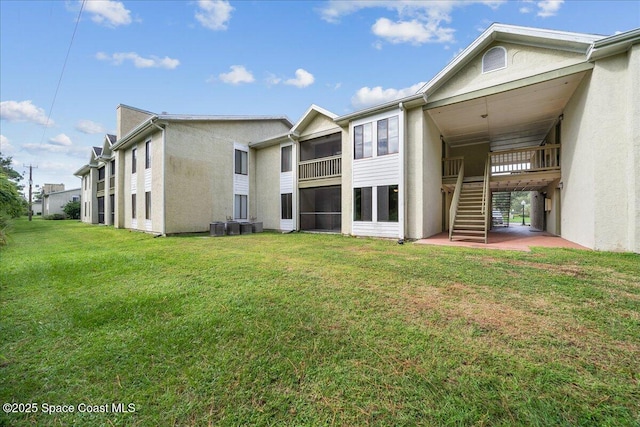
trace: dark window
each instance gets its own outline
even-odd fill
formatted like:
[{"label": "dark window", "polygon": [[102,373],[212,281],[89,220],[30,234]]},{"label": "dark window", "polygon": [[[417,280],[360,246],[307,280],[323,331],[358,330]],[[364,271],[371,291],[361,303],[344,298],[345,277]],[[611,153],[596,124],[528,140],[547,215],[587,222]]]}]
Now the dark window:
[{"label": "dark window", "polygon": [[104,180],[105,178],[105,167],[102,167],[98,169],[98,180]]},{"label": "dark window", "polygon": [[398,222],[398,188],[397,184],[392,186],[381,186],[377,187],[377,210],[378,216],[377,220],[380,222]]},{"label": "dark window", "polygon": [[367,187],[363,188],[354,188],[354,221],[372,221],[372,187]]},{"label": "dark window", "polygon": [[137,152],[136,148],[133,148],[132,151],[132,173],[136,173],[137,163]]},{"label": "dark window", "polygon": [[135,219],[136,217],[136,194],[132,194],[131,196],[132,210],[131,208],[132,215],[132,219]]},{"label": "dark window", "polygon": [[398,115],[390,118],[377,121],[377,155],[379,156],[388,154],[397,153],[399,149],[398,117]]},{"label": "dark window", "polygon": [[241,150],[235,150],[235,174],[248,175],[248,152]]},{"label": "dark window", "polygon": [[110,163],[110,176],[114,176],[115,174],[115,160],[112,160]]},{"label": "dark window", "polygon": [[287,193],[285,194],[281,194],[281,219],[292,219],[292,193]]},{"label": "dark window", "polygon": [[99,197],[97,198],[98,208],[98,222],[99,224],[103,224],[105,223],[104,212],[104,206],[105,204],[104,197]]},{"label": "dark window", "polygon": [[299,144],[300,150],[300,161],[304,161],[340,155],[342,152],[342,137],[341,133],[335,133],[333,134],[304,141]]},{"label": "dark window", "polygon": [[281,148],[281,172],[288,172],[292,170],[292,146],[286,146]]},{"label": "dark window", "polygon": [[150,220],[151,218],[151,192],[146,192],[145,195],[145,219]]},{"label": "dark window", "polygon": [[364,158],[372,156],[372,130],[371,123],[365,123],[367,124],[356,126],[354,128],[354,158],[357,159]]},{"label": "dark window", "polygon": [[341,186],[329,186],[327,187],[305,188],[299,190],[299,226],[301,230],[333,231],[337,232],[341,231]]},{"label": "dark window", "polygon": [[151,167],[151,141],[147,141],[145,144],[145,168],[147,169]]},{"label": "dark window", "polygon": [[84,202],[84,216],[87,216],[88,214],[88,209],[87,202]]},{"label": "dark window", "polygon": [[247,195],[235,195],[234,208],[234,219],[247,219]]},{"label": "dark window", "polygon": [[113,194],[109,196],[110,206],[110,224],[113,225],[114,225],[115,212],[115,194],[114,196]]}]

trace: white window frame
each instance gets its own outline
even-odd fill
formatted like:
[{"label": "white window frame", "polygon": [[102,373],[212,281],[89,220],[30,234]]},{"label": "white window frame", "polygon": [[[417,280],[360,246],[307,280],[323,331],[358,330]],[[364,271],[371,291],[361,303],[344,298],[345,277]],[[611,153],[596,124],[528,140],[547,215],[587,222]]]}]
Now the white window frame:
[{"label": "white window frame", "polygon": [[[482,74],[485,74],[501,70],[507,68],[507,49],[501,46],[495,46],[486,51],[482,58]],[[501,67],[488,70],[485,71],[485,59],[487,55],[491,52],[496,50],[502,50],[504,61],[504,65]]]}]

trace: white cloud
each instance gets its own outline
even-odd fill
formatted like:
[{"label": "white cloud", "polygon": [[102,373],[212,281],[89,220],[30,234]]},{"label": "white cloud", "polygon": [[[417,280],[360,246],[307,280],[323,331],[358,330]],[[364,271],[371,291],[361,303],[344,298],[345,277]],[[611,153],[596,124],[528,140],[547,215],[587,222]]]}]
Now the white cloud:
[{"label": "white cloud", "polygon": [[[379,37],[392,43],[410,43],[418,45],[425,43],[449,43],[454,41],[454,28],[444,25],[451,22],[451,12],[456,7],[465,7],[474,3],[479,3],[495,9],[507,0],[489,0],[467,1],[462,0],[446,1],[428,1],[408,0],[384,1],[348,1],[331,0],[319,11],[323,20],[336,24],[343,17],[363,9],[374,8],[395,11],[398,19],[392,20],[387,17],[379,17],[371,28],[373,33]],[[374,48],[381,49],[381,44],[374,44]]]},{"label": "white cloud", "polygon": [[251,72],[247,70],[244,66],[238,65],[231,65],[231,71],[227,73],[221,73],[218,78],[224,83],[236,85],[244,83],[252,83],[255,81],[254,77]]},{"label": "white cloud", "polygon": [[537,5],[539,9],[537,16],[546,17],[555,16],[564,2],[564,0],[545,0],[537,2]]},{"label": "white cloud", "polygon": [[282,79],[278,77],[274,74],[270,73],[268,73],[266,80],[267,84],[271,86],[272,85],[276,85],[282,82]]},{"label": "white cloud", "polygon": [[194,17],[206,28],[217,31],[220,30],[226,30],[228,26],[228,22],[231,17],[231,13],[234,9],[229,3],[228,1],[218,0],[199,0],[198,3],[199,10]]},{"label": "white cloud", "polygon": [[129,25],[132,21],[131,16],[131,12],[125,8],[122,2],[110,0],[90,0],[85,3],[84,9],[92,15],[91,19],[96,23],[112,27],[116,27],[122,25]]},{"label": "white cloud", "polygon": [[49,144],[59,146],[68,147],[72,145],[72,141],[71,140],[66,134],[62,133],[50,139],[49,140]]},{"label": "white cloud", "polygon": [[13,147],[8,138],[0,133],[0,153],[4,155],[6,155],[14,152],[15,151],[15,147]]},{"label": "white cloud", "polygon": [[381,18],[371,27],[374,34],[395,44],[402,43],[411,43],[417,45],[430,42],[447,43],[454,41],[454,29],[441,27],[438,22],[422,22],[416,19],[409,21],[403,21],[393,22],[386,18]]},{"label": "white cloud", "polygon": [[24,143],[23,146],[24,150],[32,154],[41,154],[44,152],[59,154],[66,154],[71,155],[77,157],[83,158],[87,157],[89,152],[86,147],[66,146],[53,143]]},{"label": "white cloud", "polygon": [[75,125],[75,129],[85,134],[103,134],[107,132],[106,128],[100,124],[94,122],[90,120],[81,120]]},{"label": "white cloud", "polygon": [[127,60],[132,62],[136,68],[154,68],[175,69],[180,64],[179,60],[170,58],[166,56],[163,59],[152,55],[148,58],[143,57],[134,52],[122,52],[109,55],[103,52],[98,52],[96,55],[96,59],[103,61],[109,61],[113,65],[121,65]]},{"label": "white cloud", "polygon": [[31,100],[24,101],[4,101],[0,102],[0,118],[12,122],[29,122],[44,125],[53,126],[53,120],[48,120],[47,116],[42,108],[33,105]]},{"label": "white cloud", "polygon": [[384,89],[380,86],[374,87],[375,88],[363,87],[358,90],[351,100],[352,106],[356,108],[365,108],[374,105],[380,104],[409,96],[415,94],[426,82],[419,82],[407,88],[399,89],[387,88],[389,89]]},{"label": "white cloud", "polygon": [[307,71],[301,68],[298,68],[295,73],[295,78],[284,80],[284,84],[295,86],[299,88],[307,87],[314,83],[315,79],[313,75]]}]

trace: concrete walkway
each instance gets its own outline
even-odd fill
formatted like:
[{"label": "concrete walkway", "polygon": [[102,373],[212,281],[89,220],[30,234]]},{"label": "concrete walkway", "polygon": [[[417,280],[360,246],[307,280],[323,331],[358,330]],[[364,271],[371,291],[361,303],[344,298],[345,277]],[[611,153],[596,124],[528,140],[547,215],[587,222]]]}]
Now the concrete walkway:
[{"label": "concrete walkway", "polygon": [[493,230],[489,232],[487,244],[469,241],[449,241],[448,231],[425,239],[421,239],[415,242],[419,244],[428,244],[446,246],[453,246],[473,248],[494,249],[530,251],[532,247],[570,248],[588,250],[590,249],[549,233],[535,230],[527,226],[511,224],[509,227],[497,227]]}]

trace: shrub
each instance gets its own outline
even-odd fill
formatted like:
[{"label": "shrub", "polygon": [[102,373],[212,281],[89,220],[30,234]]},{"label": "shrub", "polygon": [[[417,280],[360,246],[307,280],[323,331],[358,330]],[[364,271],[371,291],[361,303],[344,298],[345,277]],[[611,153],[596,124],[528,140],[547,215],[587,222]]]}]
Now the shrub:
[{"label": "shrub", "polygon": [[79,201],[71,201],[66,204],[63,208],[63,210],[67,217],[71,219],[80,219],[81,207],[81,206]]},{"label": "shrub", "polygon": [[62,220],[66,219],[66,215],[65,214],[61,214],[57,213],[55,214],[47,215],[43,217],[43,219],[48,220]]}]

